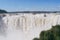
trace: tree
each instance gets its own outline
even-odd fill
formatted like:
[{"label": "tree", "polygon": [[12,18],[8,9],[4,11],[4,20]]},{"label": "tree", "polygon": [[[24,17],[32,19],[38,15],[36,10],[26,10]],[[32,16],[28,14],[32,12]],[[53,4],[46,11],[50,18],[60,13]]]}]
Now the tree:
[{"label": "tree", "polygon": [[0,13],[7,13],[7,11],[5,10],[0,9]]},{"label": "tree", "polygon": [[34,38],[33,40],[40,40],[38,38]]},{"label": "tree", "polygon": [[60,25],[55,25],[57,26],[52,26],[52,28],[51,29],[46,31],[42,31],[40,35],[38,36],[41,36],[37,39],[42,40],[60,40]]}]

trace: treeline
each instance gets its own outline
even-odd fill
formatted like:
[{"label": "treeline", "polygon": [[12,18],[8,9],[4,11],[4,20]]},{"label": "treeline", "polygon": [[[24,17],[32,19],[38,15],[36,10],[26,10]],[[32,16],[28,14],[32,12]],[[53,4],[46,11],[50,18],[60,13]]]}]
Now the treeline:
[{"label": "treeline", "polygon": [[60,40],[60,25],[55,25],[57,26],[52,26],[52,28],[51,29],[46,31],[42,31],[40,35],[39,36],[41,37],[32,39],[35,40]]},{"label": "treeline", "polygon": [[0,9],[0,13],[7,13],[7,11],[5,10]]},{"label": "treeline", "polygon": [[33,14],[40,13],[60,13],[60,11],[17,11],[13,12],[9,12],[12,13],[35,13]]},{"label": "treeline", "polygon": [[[32,14],[40,13],[38,14],[43,13],[60,13],[60,11],[17,11],[13,12],[8,12],[8,13],[34,13]],[[0,9],[0,13],[7,13],[7,12],[8,11]]]}]

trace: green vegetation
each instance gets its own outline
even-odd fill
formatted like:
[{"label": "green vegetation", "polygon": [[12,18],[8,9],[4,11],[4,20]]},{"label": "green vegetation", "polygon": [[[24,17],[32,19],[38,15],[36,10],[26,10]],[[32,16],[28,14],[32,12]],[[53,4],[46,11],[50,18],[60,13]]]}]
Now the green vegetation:
[{"label": "green vegetation", "polygon": [[5,10],[0,9],[0,13],[7,13],[7,11]]},{"label": "green vegetation", "polygon": [[55,25],[57,26],[52,26],[52,28],[51,29],[46,31],[42,31],[40,35],[39,36],[41,37],[32,39],[35,40],[60,40],[60,25]]}]

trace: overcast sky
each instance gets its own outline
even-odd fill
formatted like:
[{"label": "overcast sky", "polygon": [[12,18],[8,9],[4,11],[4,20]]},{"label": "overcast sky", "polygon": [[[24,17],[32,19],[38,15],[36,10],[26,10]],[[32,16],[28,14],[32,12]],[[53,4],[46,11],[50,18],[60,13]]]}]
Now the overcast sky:
[{"label": "overcast sky", "polygon": [[33,11],[56,11],[56,10],[60,11],[60,0],[0,0],[0,9],[3,9],[9,11],[30,11],[28,10]]}]

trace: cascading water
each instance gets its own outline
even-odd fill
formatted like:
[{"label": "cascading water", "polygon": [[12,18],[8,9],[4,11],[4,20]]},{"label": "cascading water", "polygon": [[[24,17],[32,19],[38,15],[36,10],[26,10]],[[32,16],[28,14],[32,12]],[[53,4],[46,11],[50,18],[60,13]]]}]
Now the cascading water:
[{"label": "cascading water", "polygon": [[[54,14],[45,14],[47,15],[43,14],[34,14],[36,15],[30,14],[21,14],[17,15],[9,15],[11,16],[6,15],[5,17],[1,17],[0,20],[0,28],[1,32],[0,33],[5,34],[1,36],[3,37],[0,37],[0,40],[31,40],[36,37],[39,37],[40,32],[44,30],[48,30],[53,26],[51,25],[55,26],[56,24],[60,24],[60,20],[59,22],[60,18],[60,15]],[[45,16],[44,17],[44,15],[45,15]]]}]

